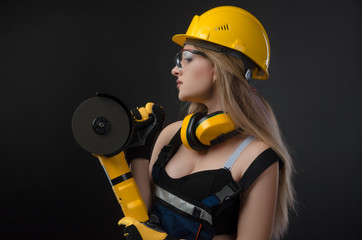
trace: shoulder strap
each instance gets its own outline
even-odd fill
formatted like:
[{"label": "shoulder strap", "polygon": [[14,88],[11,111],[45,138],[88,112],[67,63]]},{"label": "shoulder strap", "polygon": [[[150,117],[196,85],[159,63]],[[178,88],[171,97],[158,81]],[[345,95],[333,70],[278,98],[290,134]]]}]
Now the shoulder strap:
[{"label": "shoulder strap", "polygon": [[229,170],[231,169],[238,157],[241,153],[255,138],[251,136],[248,136],[247,138],[243,140],[243,141],[238,147],[231,155],[227,161],[226,162],[224,166],[224,168],[228,169]]},{"label": "shoulder strap", "polygon": [[166,145],[162,148],[157,160],[156,161],[153,167],[152,172],[152,176],[155,182],[157,180],[159,172],[163,166],[165,166],[171,158],[175,153],[182,143],[180,136],[180,134],[181,128],[180,128],[173,137],[170,141],[168,145]]},{"label": "shoulder strap", "polygon": [[280,168],[282,168],[284,164],[280,158],[275,152],[275,151],[270,148],[261,153],[252,163],[248,168],[244,174],[239,182],[232,181],[224,187],[219,191],[212,195],[202,201],[205,204],[210,207],[217,205],[230,198],[235,196],[240,193],[244,192],[267,168],[277,161],[280,163]]},{"label": "shoulder strap", "polygon": [[246,190],[262,173],[274,163],[279,160],[279,167],[282,168],[284,164],[282,160],[280,158],[275,151],[270,148],[268,148],[268,149],[261,153],[252,163],[248,168],[244,174],[239,182],[240,187],[242,188],[242,192]]}]

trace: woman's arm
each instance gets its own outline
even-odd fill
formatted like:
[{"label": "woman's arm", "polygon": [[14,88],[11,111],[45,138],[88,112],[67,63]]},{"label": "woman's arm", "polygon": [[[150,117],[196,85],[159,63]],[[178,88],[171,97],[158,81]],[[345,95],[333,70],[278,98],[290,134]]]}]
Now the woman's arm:
[{"label": "woman's arm", "polygon": [[148,173],[149,164],[149,160],[147,159],[141,158],[137,158],[131,161],[131,171],[140,192],[142,198],[148,210],[150,210],[151,204],[152,202],[150,185]]},{"label": "woman's arm", "polygon": [[237,239],[242,240],[268,240],[271,238],[277,201],[279,174],[279,163],[276,162],[262,173],[255,182],[251,185],[247,191],[242,194],[241,199],[240,211],[238,221]]}]

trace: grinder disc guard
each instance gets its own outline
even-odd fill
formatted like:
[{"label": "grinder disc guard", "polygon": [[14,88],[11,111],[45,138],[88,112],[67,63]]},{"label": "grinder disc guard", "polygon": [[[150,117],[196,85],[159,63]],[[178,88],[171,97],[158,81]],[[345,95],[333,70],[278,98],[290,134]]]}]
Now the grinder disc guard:
[{"label": "grinder disc guard", "polygon": [[97,96],[86,100],[78,106],[74,113],[72,120],[72,129],[74,137],[80,146],[89,152],[99,155],[110,156],[114,155],[122,151],[130,139],[133,131],[132,120],[128,108],[119,100],[111,96],[99,94]]}]

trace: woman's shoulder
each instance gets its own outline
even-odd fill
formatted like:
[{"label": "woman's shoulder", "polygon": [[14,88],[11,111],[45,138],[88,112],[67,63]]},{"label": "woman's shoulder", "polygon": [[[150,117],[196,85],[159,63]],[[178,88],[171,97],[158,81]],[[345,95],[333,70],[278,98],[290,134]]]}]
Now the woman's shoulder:
[{"label": "woman's shoulder", "polygon": [[254,138],[241,153],[238,157],[238,158],[232,170],[236,177],[236,179],[240,179],[245,172],[252,163],[257,158],[265,151],[271,147],[263,141],[256,138]]},{"label": "woman's shoulder", "polygon": [[170,131],[175,130],[176,131],[182,126],[182,122],[184,121],[181,120],[179,121],[177,121],[170,124],[163,129],[163,130],[168,131]]},{"label": "woman's shoulder", "polygon": [[182,125],[182,121],[178,121],[174,122],[165,127],[160,134],[159,138],[162,138],[159,140],[164,141],[170,141],[171,139],[177,132],[181,127]]}]

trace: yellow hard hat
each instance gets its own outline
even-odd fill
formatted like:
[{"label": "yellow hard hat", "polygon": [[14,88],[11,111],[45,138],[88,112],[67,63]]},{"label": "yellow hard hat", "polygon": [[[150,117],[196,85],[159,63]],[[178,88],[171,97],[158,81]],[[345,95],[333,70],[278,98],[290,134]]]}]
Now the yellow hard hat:
[{"label": "yellow hard hat", "polygon": [[223,46],[230,49],[240,52],[252,60],[258,67],[252,72],[252,78],[257,79],[267,79],[269,76],[268,69],[270,58],[270,46],[268,37],[265,30],[260,22],[251,14],[245,10],[238,7],[230,6],[222,6],[211,9],[199,16],[195,15],[192,20],[186,33],[173,36],[172,40],[176,43],[182,46],[185,44],[186,39],[194,39],[201,40]]}]

